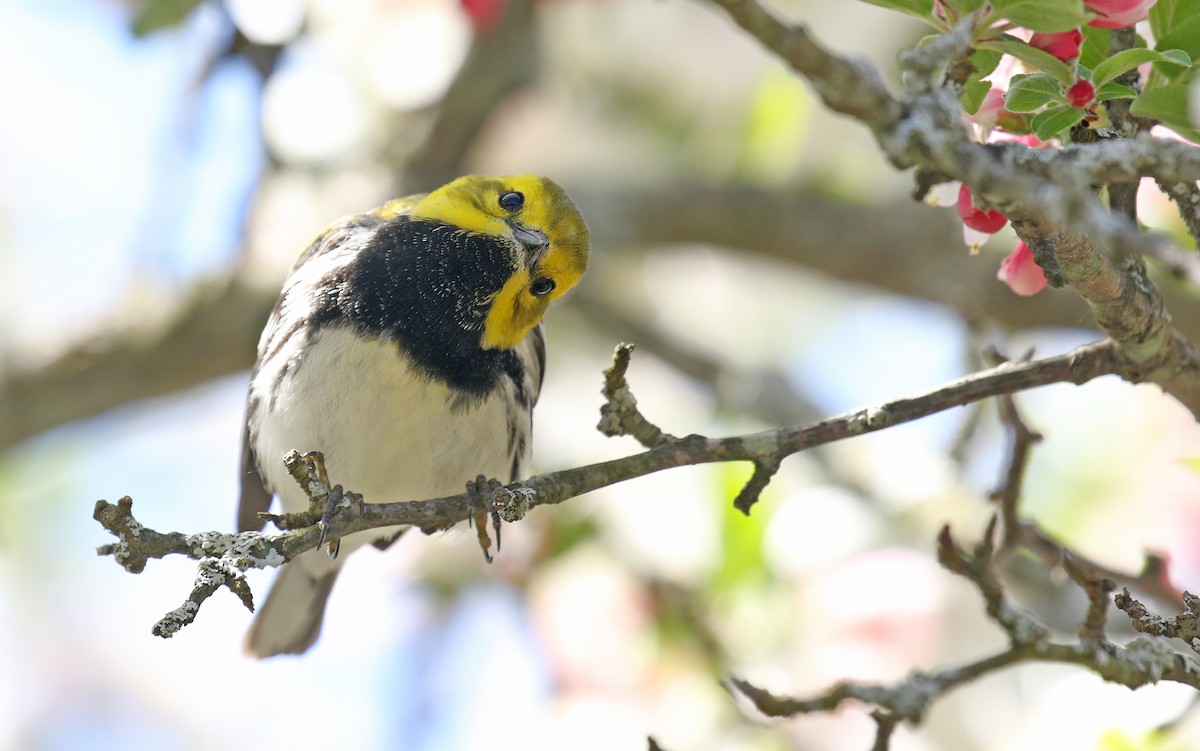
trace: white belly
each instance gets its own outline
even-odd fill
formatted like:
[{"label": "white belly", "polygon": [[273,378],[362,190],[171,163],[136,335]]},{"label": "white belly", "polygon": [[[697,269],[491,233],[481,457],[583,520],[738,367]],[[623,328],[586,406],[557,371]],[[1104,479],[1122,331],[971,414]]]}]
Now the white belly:
[{"label": "white belly", "polygon": [[[290,450],[323,452],[331,482],[363,495],[366,502],[391,502],[431,498],[464,492],[466,482],[481,474],[509,482],[516,450],[519,470],[523,473],[532,417],[523,409],[511,412],[504,397],[510,388],[506,382],[486,399],[452,408],[454,392],[397,364],[397,344],[379,340],[365,341],[345,329],[333,328],[323,330],[284,374],[260,374],[260,383],[278,381],[281,388],[274,402],[265,394],[258,394],[259,430],[256,443],[260,467],[270,487],[279,495],[287,512],[307,509],[308,501],[282,466],[281,458]],[[377,530],[343,539],[343,553],[381,536]],[[513,448],[512,436],[521,436],[520,447]]]}]

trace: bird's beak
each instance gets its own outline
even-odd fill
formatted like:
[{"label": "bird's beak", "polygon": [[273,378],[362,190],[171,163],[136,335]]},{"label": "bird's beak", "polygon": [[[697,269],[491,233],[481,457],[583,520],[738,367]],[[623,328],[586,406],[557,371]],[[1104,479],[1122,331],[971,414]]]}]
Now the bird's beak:
[{"label": "bird's beak", "polygon": [[549,241],[545,234],[539,230],[524,227],[514,224],[512,227],[514,236],[526,252],[527,268],[533,269],[549,246]]}]

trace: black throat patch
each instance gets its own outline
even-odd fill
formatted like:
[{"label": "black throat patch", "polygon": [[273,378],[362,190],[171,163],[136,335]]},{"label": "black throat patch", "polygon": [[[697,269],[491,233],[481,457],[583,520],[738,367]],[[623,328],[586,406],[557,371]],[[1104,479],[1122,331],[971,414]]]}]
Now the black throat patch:
[{"label": "black throat patch", "polygon": [[502,376],[521,372],[520,362],[513,350],[485,350],[480,346],[490,302],[514,272],[515,254],[491,237],[468,233],[448,225],[399,217],[380,225],[353,262],[332,273],[320,286],[326,294],[317,304],[313,322],[317,327],[347,325],[364,334],[393,339],[421,373],[444,382],[468,400],[485,396],[493,390]]}]

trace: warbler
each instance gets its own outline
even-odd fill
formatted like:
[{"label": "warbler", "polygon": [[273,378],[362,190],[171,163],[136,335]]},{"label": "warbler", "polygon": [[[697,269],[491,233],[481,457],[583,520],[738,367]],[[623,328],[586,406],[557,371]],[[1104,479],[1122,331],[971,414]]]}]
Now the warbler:
[{"label": "warbler", "polygon": [[[330,479],[374,502],[417,500],[461,493],[467,482],[481,474],[507,483],[526,476],[534,408],[542,383],[546,349],[540,322],[549,305],[574,286],[586,270],[590,250],[589,231],[576,205],[559,185],[544,177],[520,175],[505,177],[465,176],[429,193],[397,199],[371,211],[346,217],[328,226],[303,253],[288,277],[260,340],[247,403],[238,525],[241,530],[263,528],[258,513],[267,511],[274,494],[288,513],[308,509],[308,499],[286,471],[281,459],[290,450],[322,452]],[[359,532],[340,541],[341,555],[334,559],[321,550],[308,551],[282,566],[246,637],[245,651],[259,657],[306,651],[318,638],[327,600],[345,554],[367,543],[384,546],[399,533],[394,529]]]}]

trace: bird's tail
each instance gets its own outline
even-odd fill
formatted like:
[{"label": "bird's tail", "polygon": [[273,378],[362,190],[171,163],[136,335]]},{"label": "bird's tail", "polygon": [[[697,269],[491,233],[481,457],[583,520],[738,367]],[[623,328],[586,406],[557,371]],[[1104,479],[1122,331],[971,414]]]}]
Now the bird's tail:
[{"label": "bird's tail", "polygon": [[308,650],[316,641],[320,632],[326,604],[340,567],[320,550],[313,550],[303,554],[282,567],[255,618],[245,638],[244,649],[248,655],[261,658],[282,654],[300,654]]}]

